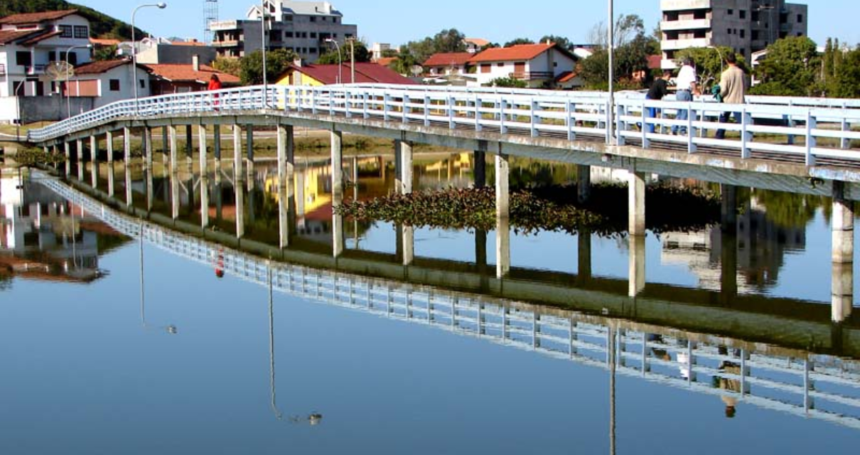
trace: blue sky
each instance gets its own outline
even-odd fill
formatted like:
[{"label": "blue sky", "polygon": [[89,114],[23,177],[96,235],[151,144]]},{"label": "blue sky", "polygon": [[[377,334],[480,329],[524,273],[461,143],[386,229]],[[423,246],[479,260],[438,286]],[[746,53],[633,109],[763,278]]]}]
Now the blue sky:
[{"label": "blue sky", "polygon": [[[566,36],[576,42],[585,42],[594,24],[607,18],[606,1],[560,0],[527,2],[507,0],[437,0],[420,2],[409,0],[332,0],[333,4],[344,13],[347,22],[359,24],[359,34],[369,42],[383,42],[397,44],[431,35],[445,28],[455,27],[470,37],[481,37],[500,43],[521,36],[537,39],[546,34]],[[830,35],[852,44],[860,43],[860,28],[856,24],[860,9],[857,0],[799,0],[810,6],[810,36],[821,44]],[[167,0],[167,10],[142,9],[136,16],[138,26],[159,36],[202,37],[202,0]],[[649,30],[657,25],[659,18],[659,0],[616,0],[616,14],[637,14],[643,17]],[[129,21],[133,5],[145,3],[110,0],[78,0],[78,3],[92,7],[115,17]],[[242,18],[253,2],[240,0],[220,0],[220,16],[222,20]]]}]

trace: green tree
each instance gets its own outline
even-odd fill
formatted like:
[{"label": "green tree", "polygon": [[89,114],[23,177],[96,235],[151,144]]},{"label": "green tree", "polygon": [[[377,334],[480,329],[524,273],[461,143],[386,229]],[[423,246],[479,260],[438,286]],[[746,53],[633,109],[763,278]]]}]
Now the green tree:
[{"label": "green tree", "polygon": [[[654,37],[646,33],[644,23],[640,17],[635,15],[621,15],[616,24],[617,36],[615,48],[614,70],[615,76],[615,82],[619,83],[619,88],[640,88],[642,84],[633,80],[632,75],[642,72],[648,74],[648,56],[653,55],[659,45]],[[600,46],[592,56],[583,61],[582,75],[587,87],[594,89],[606,89],[608,85],[608,48],[606,39],[599,42],[601,34],[605,27],[599,23],[592,32],[593,38]]]},{"label": "green tree", "polygon": [[509,47],[517,45],[522,45],[535,44],[535,43],[532,39],[526,38],[516,38],[516,39],[509,41],[504,44],[504,47]]},{"label": "green tree", "polygon": [[93,54],[93,59],[96,61],[106,61],[115,60],[117,57],[117,46],[113,45],[108,46],[100,46],[96,48]]},{"label": "green tree", "polygon": [[844,54],[842,50],[837,49],[835,54],[839,56],[839,65],[835,70],[834,79],[832,83],[828,85],[828,96],[840,98],[860,98],[860,49],[855,49]]},{"label": "green tree", "polygon": [[232,75],[237,77],[241,77],[241,60],[236,58],[230,58],[218,57],[212,64],[213,68],[220,72]]},{"label": "green tree", "polygon": [[389,66],[389,68],[402,75],[412,76],[412,67],[420,64],[415,57],[407,50],[403,50]]},{"label": "green tree", "polygon": [[[282,49],[266,52],[266,72],[268,81],[273,82],[283,74],[289,66],[298,57],[292,50]],[[262,84],[263,80],[262,61],[262,52],[258,50],[241,59],[240,64],[240,78],[243,85],[257,85]]]},{"label": "green tree", "polygon": [[[697,74],[705,87],[714,84],[718,84],[722,73],[727,67],[724,57],[729,53],[734,51],[731,48],[722,46],[717,49],[713,48],[690,48],[679,51],[676,55],[677,64],[681,62],[686,58],[690,58],[693,62],[697,70]],[[747,65],[746,61],[743,56],[737,54],[738,64],[741,68],[746,69]]]},{"label": "green tree", "polygon": [[495,87],[518,88],[527,88],[527,83],[521,80],[509,77],[505,77],[503,78],[497,78],[487,83],[483,84],[483,86],[488,87]]},{"label": "green tree", "polygon": [[455,28],[443,30],[433,37],[433,44],[436,53],[448,53],[465,52],[466,50],[465,40],[466,36]]},{"label": "green tree", "polygon": [[567,50],[572,50],[573,45],[568,38],[560,36],[554,35],[547,35],[542,37],[539,41],[541,43],[551,42],[557,44],[561,48]]},{"label": "green tree", "polygon": [[762,82],[751,90],[752,94],[782,96],[811,96],[815,94],[821,66],[821,58],[818,53],[816,43],[807,37],[789,37],[780,40],[769,46],[767,55],[755,71],[757,76]]},{"label": "green tree", "polygon": [[[341,57],[339,56],[338,49],[335,48],[324,54],[315,62],[318,64],[338,64],[340,58],[342,58],[343,63],[348,63],[350,60],[350,44],[347,43],[340,46]],[[370,62],[372,58],[372,54],[367,48],[366,44],[360,41],[355,41],[355,61],[358,63],[363,63]]]}]

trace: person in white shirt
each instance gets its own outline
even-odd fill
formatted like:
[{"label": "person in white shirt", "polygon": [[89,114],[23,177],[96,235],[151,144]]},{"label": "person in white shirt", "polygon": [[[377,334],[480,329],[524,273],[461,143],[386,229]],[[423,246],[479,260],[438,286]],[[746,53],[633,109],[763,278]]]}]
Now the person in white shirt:
[{"label": "person in white shirt", "polygon": [[[677,92],[676,99],[679,102],[689,102],[693,100],[693,96],[697,91],[697,74],[692,62],[691,58],[688,57],[683,60],[683,65],[676,79]],[[676,135],[680,132],[681,135],[687,135],[687,128],[684,126],[680,127],[676,125],[672,127],[672,133]],[[676,119],[683,121],[688,119],[688,110],[679,110]]]}]

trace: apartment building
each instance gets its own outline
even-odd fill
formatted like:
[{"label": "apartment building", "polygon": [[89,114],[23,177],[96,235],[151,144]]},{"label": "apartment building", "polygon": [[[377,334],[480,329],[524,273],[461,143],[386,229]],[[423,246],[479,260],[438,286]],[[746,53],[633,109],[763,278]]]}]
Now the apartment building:
[{"label": "apartment building", "polygon": [[779,39],[791,36],[806,36],[808,28],[808,5],[787,3],[783,0],[661,0],[662,19],[661,24],[663,59],[663,68],[674,68],[675,53],[681,49],[716,46],[726,46],[748,59],[756,52],[762,50]]},{"label": "apartment building", "polygon": [[268,50],[283,49],[293,50],[305,61],[313,63],[332,46],[325,40],[332,39],[342,46],[348,39],[357,37],[357,26],[343,23],[343,14],[328,2],[316,2],[265,0],[262,6],[256,5],[249,9],[246,20],[223,21],[211,23],[211,27],[215,35],[212,45],[217,49],[218,56],[232,58],[241,57],[261,49],[263,40],[261,27],[264,9],[267,22],[266,46]]}]

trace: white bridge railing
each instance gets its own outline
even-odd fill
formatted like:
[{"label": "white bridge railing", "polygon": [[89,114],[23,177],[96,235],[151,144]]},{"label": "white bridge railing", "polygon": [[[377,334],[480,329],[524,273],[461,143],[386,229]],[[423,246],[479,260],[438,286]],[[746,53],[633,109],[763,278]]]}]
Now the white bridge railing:
[{"label": "white bridge railing", "polygon": [[630,329],[635,324],[573,312],[541,312],[541,307],[521,305],[496,299],[391,281],[268,261],[160,227],[117,212],[56,180],[40,175],[41,183],[125,235],[145,241],[158,248],[249,282],[310,300],[422,325],[599,368],[611,368],[610,359],[615,358],[615,370],[620,374],[695,392],[730,399],[764,408],[831,422],[860,430],[860,362],[798,351],[795,358],[768,354],[766,345],[758,345],[752,350],[732,348],[735,341],[716,336],[705,336],[655,327],[652,334]]},{"label": "white bridge railing", "polygon": [[[608,127],[610,106],[606,94],[597,92],[567,92],[486,88],[482,89],[415,86],[342,85],[317,87],[270,86],[266,92],[260,86],[153,97],[118,102],[30,132],[28,138],[36,143],[57,139],[123,119],[184,118],[206,115],[230,115],[281,112],[285,116],[300,114],[316,115],[335,122],[351,119],[383,120],[392,129],[401,128],[398,124],[565,139],[607,139],[614,129]],[[737,152],[742,158],[750,158],[756,151],[801,157],[811,166],[817,158],[860,160],[860,153],[852,148],[852,141],[860,141],[860,132],[852,129],[860,123],[860,100],[841,100],[751,97],[746,105],[717,104],[707,97],[694,102],[648,101],[635,92],[617,97],[615,105],[615,132],[619,145],[634,145],[646,148],[681,148],[692,154],[705,147]],[[736,112],[741,123],[718,123],[722,112]],[[725,139],[717,139],[713,133],[721,129],[728,132]],[[672,135],[673,126],[690,134]],[[679,113],[687,113],[687,120],[678,119]],[[660,112],[652,116],[649,108]]]}]

